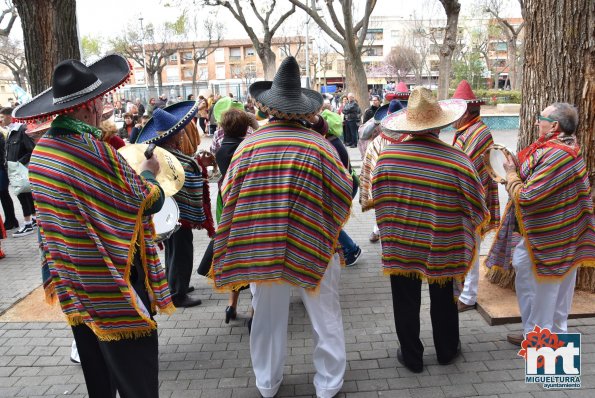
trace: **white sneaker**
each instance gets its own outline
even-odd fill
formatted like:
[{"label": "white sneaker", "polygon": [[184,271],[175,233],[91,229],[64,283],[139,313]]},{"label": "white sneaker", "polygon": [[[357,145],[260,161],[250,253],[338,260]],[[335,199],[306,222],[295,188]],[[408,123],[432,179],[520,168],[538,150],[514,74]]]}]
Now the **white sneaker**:
[{"label": "white sneaker", "polygon": [[34,230],[32,225],[30,224],[25,224],[23,227],[16,232],[13,233],[13,237],[20,237],[29,235],[34,233]]},{"label": "white sneaker", "polygon": [[71,347],[71,351],[70,360],[74,363],[79,363],[80,365],[80,356],[79,358],[78,350],[76,345],[76,341],[73,340]]}]

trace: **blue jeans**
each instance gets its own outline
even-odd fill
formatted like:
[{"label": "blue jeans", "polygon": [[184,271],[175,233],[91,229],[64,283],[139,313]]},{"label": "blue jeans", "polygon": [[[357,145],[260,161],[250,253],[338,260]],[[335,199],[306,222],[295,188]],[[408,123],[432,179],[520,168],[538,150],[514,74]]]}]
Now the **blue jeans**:
[{"label": "blue jeans", "polygon": [[347,261],[355,255],[359,248],[358,246],[344,230],[341,230],[339,236],[339,242],[343,250],[343,253],[346,260]]}]

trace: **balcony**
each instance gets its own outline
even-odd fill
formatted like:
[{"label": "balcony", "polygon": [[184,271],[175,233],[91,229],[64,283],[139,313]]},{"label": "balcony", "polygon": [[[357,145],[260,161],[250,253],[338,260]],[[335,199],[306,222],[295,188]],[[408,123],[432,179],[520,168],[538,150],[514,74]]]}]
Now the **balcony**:
[{"label": "balcony", "polygon": [[241,60],[241,56],[229,56],[229,62],[232,63],[239,63]]}]

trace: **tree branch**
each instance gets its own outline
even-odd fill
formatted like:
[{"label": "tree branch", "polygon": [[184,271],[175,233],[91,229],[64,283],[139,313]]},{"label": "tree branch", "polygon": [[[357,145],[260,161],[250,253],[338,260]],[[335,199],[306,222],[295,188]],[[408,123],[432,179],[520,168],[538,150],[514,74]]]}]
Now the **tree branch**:
[{"label": "tree branch", "polygon": [[[300,0],[288,0],[297,7],[301,9],[309,15],[324,32],[336,42],[342,44],[344,41],[343,37],[338,34],[335,30],[331,29],[329,25],[323,20],[317,12],[301,2]],[[341,31],[345,32],[344,31],[341,26]],[[328,0],[326,1],[332,1]],[[339,31],[339,29],[336,30]]]},{"label": "tree branch", "polygon": [[272,37],[274,35],[277,30],[286,19],[295,12],[295,5],[292,5],[292,7],[287,13],[283,14],[277,22],[270,31]]}]

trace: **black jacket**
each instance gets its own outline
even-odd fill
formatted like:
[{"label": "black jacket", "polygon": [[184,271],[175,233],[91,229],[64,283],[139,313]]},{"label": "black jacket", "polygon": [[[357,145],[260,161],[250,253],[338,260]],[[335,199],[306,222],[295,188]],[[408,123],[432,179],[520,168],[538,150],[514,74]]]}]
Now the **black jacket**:
[{"label": "black jacket", "polygon": [[354,102],[349,102],[343,107],[343,111],[342,112],[346,121],[352,121],[354,120],[360,122],[361,116],[361,110],[357,102],[353,101]]},{"label": "black jacket", "polygon": [[28,164],[35,145],[33,141],[26,133],[26,125],[22,124],[17,130],[10,130],[7,137],[6,144],[6,161],[18,161],[24,165]]}]

